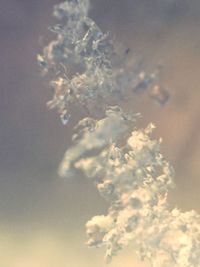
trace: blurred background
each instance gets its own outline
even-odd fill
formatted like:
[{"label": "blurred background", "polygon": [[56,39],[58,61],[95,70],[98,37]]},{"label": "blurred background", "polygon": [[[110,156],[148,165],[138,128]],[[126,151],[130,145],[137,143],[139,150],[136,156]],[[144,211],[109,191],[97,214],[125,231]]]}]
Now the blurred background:
[{"label": "blurred background", "polygon": [[[62,125],[56,113],[46,109],[46,102],[52,97],[46,81],[40,75],[36,60],[36,56],[52,36],[47,30],[49,26],[55,23],[51,15],[53,6],[59,0],[0,0],[0,49],[1,53],[0,76],[0,266],[9,267],[75,267],[106,266],[103,260],[104,249],[93,250],[87,248],[84,243],[86,239],[84,225],[92,216],[106,212],[107,204],[101,199],[93,186],[83,177],[77,177],[67,180],[59,178],[57,174],[57,168],[67,147],[69,147],[74,124],[73,120],[66,126]],[[109,30],[114,38],[115,42],[125,49],[130,48],[130,55],[142,60],[149,66],[155,66],[159,64],[163,66],[161,82],[170,92],[170,100],[164,108],[160,108],[145,94],[137,94],[127,104],[133,111],[143,113],[143,118],[138,122],[138,126],[144,126],[150,121],[156,123],[155,137],[163,137],[162,151],[165,156],[174,166],[176,173],[176,189],[169,193],[169,202],[172,207],[177,206],[184,211],[194,209],[200,212],[199,176],[200,140],[199,130],[200,102],[200,0],[91,0],[91,6],[90,15],[105,32]],[[135,256],[134,251],[129,248],[120,253],[109,266],[114,267],[130,266],[149,267],[148,263],[140,263]]]}]

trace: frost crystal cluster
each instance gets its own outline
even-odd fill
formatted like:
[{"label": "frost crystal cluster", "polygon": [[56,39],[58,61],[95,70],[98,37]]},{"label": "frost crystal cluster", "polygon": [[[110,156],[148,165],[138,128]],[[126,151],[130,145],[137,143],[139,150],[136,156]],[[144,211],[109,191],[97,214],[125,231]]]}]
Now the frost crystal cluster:
[{"label": "frost crystal cluster", "polygon": [[89,109],[98,103],[102,103],[99,107],[105,108],[105,103],[110,97],[116,99],[125,97],[125,90],[130,89],[134,92],[146,90],[150,85],[154,85],[151,95],[156,101],[162,105],[168,100],[168,92],[155,84],[157,80],[157,76],[156,72],[151,73],[141,72],[137,73],[133,66],[129,66],[128,62],[118,59],[114,48],[108,33],[104,34],[94,21],[87,16],[89,5],[88,0],[70,0],[58,5],[54,6],[54,16],[61,22],[50,29],[56,34],[56,40],[52,41],[44,50],[43,55],[38,55],[38,61],[42,69],[44,74],[49,73],[52,77],[50,84],[54,91],[54,95],[52,100],[47,104],[51,108],[57,108],[62,121],[66,124],[70,117],[69,109],[72,104],[79,104]]},{"label": "frost crystal cluster", "polygon": [[119,105],[111,106],[108,101],[113,97],[116,102],[125,96],[129,87],[134,91],[143,90],[153,85],[153,97],[162,104],[168,97],[166,92],[160,91],[159,86],[155,84],[156,74],[149,75],[144,72],[134,73],[132,67],[126,68],[126,63],[117,63],[117,55],[107,33],[103,33],[93,20],[88,17],[89,0],[70,0],[55,6],[54,14],[60,23],[50,29],[56,34],[56,40],[51,42],[44,50],[43,55],[38,55],[38,61],[44,72],[53,75],[51,82],[54,92],[53,98],[48,104],[50,108],[57,108],[62,120],[65,125],[70,117],[69,109],[74,105],[81,105],[88,108],[90,115],[94,106],[101,106],[100,118],[89,116],[80,120],[76,127],[76,131],[72,138],[73,146],[67,150],[58,172],[63,177],[69,177],[80,171],[93,182],[101,195],[109,204],[108,214],[96,216],[86,223],[86,230],[88,238],[88,245],[94,247],[106,246],[106,260],[110,261],[115,254],[130,243],[134,250],[140,255],[141,259],[148,259],[152,267],[200,267],[200,217],[195,211],[183,212],[177,209],[170,210],[167,203],[168,190],[174,186],[173,177],[173,169],[160,152],[160,141],[154,140],[150,137],[155,125],[150,124],[144,129],[139,130],[134,126],[139,114],[126,114]]}]

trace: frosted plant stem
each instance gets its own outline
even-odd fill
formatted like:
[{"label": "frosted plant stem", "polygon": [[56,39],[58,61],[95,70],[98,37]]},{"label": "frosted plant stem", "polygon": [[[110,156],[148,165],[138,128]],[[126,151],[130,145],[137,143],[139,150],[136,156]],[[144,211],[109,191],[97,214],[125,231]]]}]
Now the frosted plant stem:
[{"label": "frosted plant stem", "polygon": [[59,169],[60,176],[65,177],[73,176],[77,170],[82,172],[85,176],[93,182],[100,194],[110,204],[107,214],[94,217],[86,223],[86,231],[88,238],[88,245],[94,247],[106,246],[106,261],[108,262],[124,247],[130,244],[142,259],[148,259],[152,267],[200,267],[200,217],[195,211],[183,212],[176,208],[170,210],[167,203],[168,191],[174,187],[173,168],[160,152],[161,140],[151,140],[151,134],[155,126],[151,123],[144,129],[135,129],[135,123],[139,114],[127,114],[118,106],[101,105],[113,98],[118,104],[127,93],[127,89],[131,86],[134,92],[147,90],[149,86],[154,86],[150,96],[162,105],[168,100],[169,96],[166,91],[156,84],[156,76],[142,71],[138,73],[134,72],[132,67],[126,68],[125,62],[120,65],[113,64],[116,55],[113,44],[109,39],[109,35],[103,33],[93,20],[88,17],[89,0],[68,0],[54,7],[54,15],[60,22],[51,29],[57,37],[44,50],[43,55],[38,55],[38,61],[45,75],[54,69],[55,77],[51,78],[50,84],[54,91],[54,96],[47,106],[57,109],[63,124],[67,124],[71,116],[69,109],[73,105],[79,105],[86,108],[89,117],[96,112],[93,110],[99,107],[101,118],[87,117],[80,120],[76,127],[76,131],[72,138],[73,146],[67,150]]}]

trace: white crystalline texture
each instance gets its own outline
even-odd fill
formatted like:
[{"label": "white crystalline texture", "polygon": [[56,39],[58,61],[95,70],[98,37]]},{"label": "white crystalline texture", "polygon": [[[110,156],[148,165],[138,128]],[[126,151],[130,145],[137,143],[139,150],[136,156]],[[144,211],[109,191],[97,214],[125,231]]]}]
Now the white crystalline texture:
[{"label": "white crystalline texture", "polygon": [[102,111],[106,113],[104,118],[98,119],[88,117],[81,120],[77,125],[73,138],[74,145],[67,150],[59,169],[59,174],[63,177],[73,176],[76,171],[80,171],[94,183],[101,196],[109,203],[108,214],[96,216],[86,223],[86,230],[88,238],[88,245],[95,247],[106,246],[106,260],[110,261],[119,250],[130,244],[142,259],[148,259],[152,267],[200,267],[200,217],[195,211],[183,212],[177,209],[169,210],[167,203],[168,190],[174,187],[173,176],[173,169],[160,152],[160,141],[151,139],[151,134],[155,126],[150,123],[146,129],[138,130],[132,127],[139,114],[127,114],[118,106],[108,106],[109,100],[123,96],[128,88],[136,92],[147,90],[151,86],[150,96],[160,105],[164,105],[169,99],[169,93],[156,83],[156,74],[148,74],[143,71],[135,72],[133,67],[127,68],[125,63],[113,65],[115,54],[113,46],[107,35],[103,33],[93,20],[88,17],[89,0],[70,0],[55,6],[53,15],[61,22],[50,29],[57,37],[44,49],[43,55],[38,55],[38,62],[44,72],[53,75],[50,84],[54,91],[53,99],[48,102],[48,107],[57,109],[63,124],[67,124],[70,118],[69,111],[72,104],[89,106],[88,103],[92,103],[96,110],[103,103]]},{"label": "white crystalline texture", "polygon": [[95,247],[106,246],[106,259],[108,263],[117,252],[130,243],[142,259],[147,258],[154,267],[165,267],[169,266],[184,267],[200,267],[200,216],[194,211],[184,213],[176,209],[169,211],[167,203],[167,194],[169,189],[174,187],[173,176],[173,169],[160,152],[160,141],[153,140],[149,137],[155,125],[150,124],[145,130],[134,130],[123,145],[119,145],[122,137],[131,130],[131,118],[127,119],[127,117],[120,108],[113,107],[106,111],[107,117],[95,122],[95,127],[89,128],[86,127],[81,139],[72,148],[68,149],[60,168],[60,174],[66,177],[77,169],[83,171],[88,178],[93,180],[99,192],[109,203],[109,207],[107,215],[96,216],[86,223],[86,230],[88,238],[88,245]]},{"label": "white crystalline texture", "polygon": [[[71,172],[71,169],[75,167],[74,165],[79,163],[80,159],[85,159],[88,153],[95,151],[100,151],[109,144],[115,142],[121,138],[121,135],[125,134],[128,129],[128,125],[132,119],[133,121],[135,116],[126,116],[119,107],[115,107],[111,107],[107,110],[106,114],[107,116],[99,121],[95,121],[89,118],[86,118],[79,122],[79,126],[83,126],[82,135],[84,135],[80,139],[75,146],[67,150],[60,168],[59,172],[61,176],[67,176],[67,174]],[[90,126],[92,122],[92,127]],[[89,162],[86,163],[89,164]]]},{"label": "white crystalline texture", "polygon": [[[143,71],[138,73],[134,70],[134,66],[127,67],[128,62],[125,60],[120,60],[120,64],[113,64],[116,57],[116,53],[108,34],[104,34],[94,21],[87,16],[89,8],[89,0],[70,0],[54,6],[54,16],[58,19],[59,23],[50,29],[56,36],[55,40],[51,41],[48,46],[44,48],[43,55],[38,55],[38,62],[44,74],[50,73],[51,77],[51,86],[55,92],[52,100],[47,104],[51,108],[57,108],[63,122],[66,124],[68,119],[63,120],[63,116],[69,118],[68,113],[70,104],[77,103],[87,107],[90,100],[97,104],[99,97],[105,99],[109,97],[113,99],[118,99],[123,97],[127,89],[132,88],[134,92],[142,91],[146,90],[156,82],[156,75],[147,73]],[[160,98],[154,93],[154,99],[160,101]],[[161,101],[166,100],[162,97]]]},{"label": "white crystalline texture", "polygon": [[[87,17],[89,6],[89,2],[86,0],[76,0],[72,1],[67,1],[55,6],[54,11],[54,16],[61,22],[51,29],[56,35],[56,39],[49,44],[44,50],[43,55],[38,55],[38,61],[44,72],[45,73],[55,71],[55,79],[51,82],[51,86],[54,90],[54,98],[47,104],[51,108],[57,108],[60,114],[67,113],[68,107],[69,104],[74,102],[84,104],[91,98],[95,100],[96,97],[100,95],[106,96],[112,89],[111,74],[112,76],[110,57],[113,52],[112,44],[108,39],[108,35],[103,33],[95,23],[94,21]],[[67,74],[67,65],[74,66],[74,71],[70,70]]]}]

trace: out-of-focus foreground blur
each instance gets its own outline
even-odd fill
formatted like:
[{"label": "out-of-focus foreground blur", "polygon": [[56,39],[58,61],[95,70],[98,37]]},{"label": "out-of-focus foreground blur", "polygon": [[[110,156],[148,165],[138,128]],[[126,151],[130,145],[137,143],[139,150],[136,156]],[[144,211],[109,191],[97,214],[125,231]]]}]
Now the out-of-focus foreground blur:
[{"label": "out-of-focus foreground blur", "polygon": [[[46,102],[51,98],[51,92],[47,83],[40,75],[36,60],[36,56],[52,36],[46,29],[55,22],[51,15],[53,6],[59,0],[31,0],[27,1],[11,0],[0,0],[0,49],[1,53],[0,76],[0,230],[0,266],[9,267],[74,267],[107,266],[103,261],[104,250],[90,250],[84,245],[85,239],[84,223],[96,214],[100,214],[106,210],[107,206],[90,183],[83,177],[76,177],[67,181],[58,177],[57,168],[67,147],[69,146],[75,120],[70,122],[67,126],[63,126],[55,112],[46,110]],[[143,118],[138,122],[138,126],[144,126],[150,121],[156,123],[155,137],[163,137],[162,152],[175,168],[177,188],[169,194],[169,202],[171,206],[176,206],[184,210],[195,209],[200,212],[199,176],[200,140],[199,132],[200,128],[199,118],[200,112],[200,71],[200,0],[91,0],[91,16],[104,31],[109,31],[114,38],[116,44],[124,49],[130,48],[130,55],[142,61],[144,65],[153,66],[162,66],[161,83],[169,90],[171,95],[169,103],[163,108],[158,107],[146,94],[137,94],[125,104],[131,107],[133,111],[143,113]],[[144,267],[149,265],[137,261],[133,250],[130,248],[120,253],[113,261],[110,266],[116,267],[133,266]]]}]

